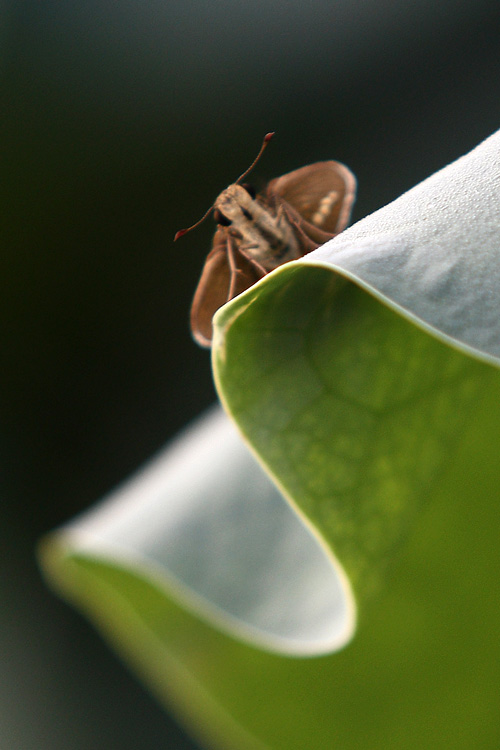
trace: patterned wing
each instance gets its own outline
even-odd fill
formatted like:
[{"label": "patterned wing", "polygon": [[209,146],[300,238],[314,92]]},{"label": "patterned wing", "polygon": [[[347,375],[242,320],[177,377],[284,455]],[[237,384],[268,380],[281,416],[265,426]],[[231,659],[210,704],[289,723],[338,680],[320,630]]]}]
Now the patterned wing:
[{"label": "patterned wing", "polygon": [[270,198],[276,195],[285,201],[307,222],[330,236],[340,233],[348,225],[356,191],[356,179],[350,170],[344,165],[335,161],[326,161],[309,165],[286,174],[270,182],[268,188]]}]

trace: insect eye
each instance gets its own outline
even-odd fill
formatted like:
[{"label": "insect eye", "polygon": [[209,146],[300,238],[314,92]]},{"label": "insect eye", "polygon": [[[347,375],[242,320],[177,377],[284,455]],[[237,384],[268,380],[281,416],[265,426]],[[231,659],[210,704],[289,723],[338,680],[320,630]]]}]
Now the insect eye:
[{"label": "insect eye", "polygon": [[244,183],[240,186],[243,187],[253,200],[256,196],[256,192],[255,188],[247,183]]},{"label": "insect eye", "polygon": [[220,225],[225,226],[230,226],[233,222],[225,216],[219,209],[215,209],[213,215],[215,222]]}]

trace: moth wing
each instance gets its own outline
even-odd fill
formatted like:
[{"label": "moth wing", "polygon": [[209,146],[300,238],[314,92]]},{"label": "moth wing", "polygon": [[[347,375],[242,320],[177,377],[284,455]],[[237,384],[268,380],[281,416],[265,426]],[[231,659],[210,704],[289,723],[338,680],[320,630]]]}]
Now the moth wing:
[{"label": "moth wing", "polygon": [[190,319],[192,335],[201,346],[210,347],[212,340],[212,319],[216,311],[228,301],[254,284],[263,274],[258,267],[239,251],[237,245],[224,227],[219,227],[215,235],[212,249],[206,259],[194,296],[191,308]]},{"label": "moth wing", "polygon": [[348,225],[356,192],[356,178],[346,166],[336,161],[325,161],[312,164],[293,171],[271,181],[268,186],[268,194],[272,199],[273,193],[285,201],[307,222],[330,236],[340,233]]}]

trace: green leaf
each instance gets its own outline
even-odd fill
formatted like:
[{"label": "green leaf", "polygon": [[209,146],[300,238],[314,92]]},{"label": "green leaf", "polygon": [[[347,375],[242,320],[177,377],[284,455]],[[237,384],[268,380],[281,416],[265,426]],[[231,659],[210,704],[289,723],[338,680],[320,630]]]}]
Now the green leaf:
[{"label": "green leaf", "polygon": [[220,310],[215,318],[214,371],[220,398],[252,452],[219,410],[209,414],[143,472],[96,509],[46,541],[41,556],[51,583],[83,609],[165,702],[174,705],[206,747],[335,750],[402,748],[496,748],[500,728],[497,713],[500,614],[498,588],[500,357],[500,137],[498,133],[468,155],[302,260],[280,268]]},{"label": "green leaf", "polygon": [[[324,268],[288,266],[259,289],[254,289],[219,315],[219,325],[228,327],[224,345],[213,352],[219,390],[228,410],[286,493],[321,533],[346,569],[359,595],[376,587],[420,508],[430,497],[482,392],[491,379],[491,368],[438,341],[350,283],[342,283]],[[252,304],[241,317],[238,307],[247,305],[250,298]]]}]

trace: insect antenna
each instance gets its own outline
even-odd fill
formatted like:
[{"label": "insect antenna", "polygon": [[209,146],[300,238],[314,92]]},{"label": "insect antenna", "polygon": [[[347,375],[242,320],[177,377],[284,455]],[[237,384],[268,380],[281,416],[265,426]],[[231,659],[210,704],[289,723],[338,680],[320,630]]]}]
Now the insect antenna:
[{"label": "insect antenna", "polygon": [[254,160],[251,164],[237,179],[234,184],[238,184],[243,178],[247,176],[250,172],[256,165],[260,159],[265,149],[272,138],[275,135],[274,131],[266,134],[264,138],[260,149],[258,154]]},{"label": "insect antenna", "polygon": [[213,203],[202,217],[202,218],[188,228],[182,229],[177,231],[174,237],[174,242],[187,233],[199,226],[208,216],[213,209],[214,205]]},{"label": "insect antenna", "polygon": [[[269,142],[275,134],[273,131],[265,135],[259,152],[254,160],[251,164],[237,179],[234,184],[238,184],[244,177],[246,177],[255,166],[260,159]],[[199,220],[188,228],[177,231],[174,237],[174,242],[200,225],[207,217],[213,209],[215,204],[212,204],[200,220]]]}]

